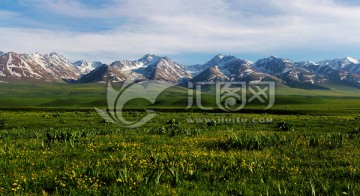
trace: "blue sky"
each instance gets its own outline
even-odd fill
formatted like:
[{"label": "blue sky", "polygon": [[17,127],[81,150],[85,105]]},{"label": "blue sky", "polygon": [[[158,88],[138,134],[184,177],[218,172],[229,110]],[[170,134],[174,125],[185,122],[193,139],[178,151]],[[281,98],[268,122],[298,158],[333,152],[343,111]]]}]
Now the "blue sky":
[{"label": "blue sky", "polygon": [[23,53],[32,53],[36,52],[47,53],[54,51],[59,52],[73,61],[80,59],[93,60],[99,60],[108,63],[121,59],[137,59],[147,53],[151,53],[172,58],[182,64],[191,64],[204,63],[218,53],[228,54],[252,61],[272,55],[290,58],[294,60],[318,60],[350,56],[360,59],[360,2],[353,0],[260,0],[254,1],[240,0],[93,0],[1,0],[0,5],[0,51],[12,51]]}]

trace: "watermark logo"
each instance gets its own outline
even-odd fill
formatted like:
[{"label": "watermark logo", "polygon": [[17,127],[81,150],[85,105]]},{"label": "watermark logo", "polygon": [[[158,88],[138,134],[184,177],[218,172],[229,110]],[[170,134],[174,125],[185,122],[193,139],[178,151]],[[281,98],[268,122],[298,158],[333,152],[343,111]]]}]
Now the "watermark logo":
[{"label": "watermark logo", "polygon": [[[203,87],[214,86],[215,88],[215,99],[217,108],[226,112],[234,112],[242,109],[249,103],[257,101],[263,105],[265,105],[264,110],[271,108],[275,102],[275,82],[258,82],[254,83],[238,82],[205,82],[201,83],[188,83],[188,105],[186,109],[192,108],[195,104],[200,110],[214,110],[214,107],[205,107],[202,102]],[[147,115],[138,121],[130,121],[124,118],[123,112],[124,110],[124,106],[130,101],[136,99],[145,99],[154,104],[159,95],[168,88],[175,86],[175,84],[162,81],[149,81],[135,82],[131,80],[127,80],[122,86],[120,91],[116,91],[109,81],[107,91],[107,99],[108,109],[106,110],[95,108],[99,115],[109,122],[121,124],[126,127],[133,128],[139,127],[150,121],[152,119],[158,115],[154,111],[145,109]]]},{"label": "watermark logo", "polygon": [[[275,101],[275,82],[269,81],[262,82],[255,82],[251,83],[241,82],[203,82],[195,84],[191,83],[188,83],[188,104],[187,109],[188,109],[194,106],[194,99],[197,107],[203,110],[212,110],[215,108],[209,107],[205,107],[202,103],[202,92],[204,87],[211,86],[215,85],[216,89],[215,90],[216,102],[217,108],[227,112],[233,112],[238,111],[242,109],[249,103],[257,101],[262,104],[266,104],[265,110],[270,108],[274,105]],[[248,94],[251,97],[247,97]]]},{"label": "watermark logo", "polygon": [[215,122],[219,124],[243,124],[247,123],[258,124],[268,124],[273,123],[273,119],[271,118],[250,118],[232,117],[221,117],[217,118],[186,118],[187,123],[192,124],[199,124]]},{"label": "watermark logo", "polygon": [[125,127],[132,128],[140,127],[148,122],[152,119],[158,115],[152,110],[145,110],[148,114],[139,121],[129,121],[123,117],[124,111],[124,106],[130,101],[136,99],[145,99],[149,101],[154,104],[158,96],[165,90],[175,85],[167,82],[153,81],[144,81],[140,82],[126,81],[122,86],[120,91],[116,91],[112,86],[110,82],[108,83],[107,92],[107,98],[108,110],[103,110],[96,108],[97,113],[109,122],[121,124]]}]

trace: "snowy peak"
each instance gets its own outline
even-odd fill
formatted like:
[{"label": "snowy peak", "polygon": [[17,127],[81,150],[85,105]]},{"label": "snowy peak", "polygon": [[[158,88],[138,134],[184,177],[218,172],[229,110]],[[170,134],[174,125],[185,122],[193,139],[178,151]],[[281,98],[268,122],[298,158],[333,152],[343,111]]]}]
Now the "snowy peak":
[{"label": "snowy peak", "polygon": [[91,62],[84,60],[80,60],[73,63],[73,64],[76,68],[82,75],[85,74],[89,73],[90,72],[98,67],[102,65],[102,63],[97,61],[93,62]]},{"label": "snowy peak", "polygon": [[192,74],[196,75],[211,67],[213,67],[217,66],[222,73],[228,74],[229,70],[230,68],[231,70],[233,66],[238,66],[236,65],[242,64],[245,66],[249,66],[253,63],[252,62],[245,60],[240,59],[234,56],[228,55],[218,54],[209,61],[202,65],[197,65],[187,66],[186,68],[189,73],[194,73]]},{"label": "snowy peak", "polygon": [[233,61],[238,60],[239,59],[233,56],[227,55],[219,54],[217,55],[211,59],[211,60],[204,64],[204,67],[210,67],[217,66],[221,67]]},{"label": "snowy peak", "polygon": [[133,80],[139,80],[137,79],[146,80],[157,80],[178,83],[183,80],[188,79],[192,77],[192,75],[186,72],[184,67],[172,60],[166,57],[160,57],[152,54],[148,54],[138,60],[133,61],[123,60],[116,61],[110,64],[107,68],[100,69],[96,69],[83,77],[79,80],[82,81],[91,82],[91,78],[95,79],[94,81],[101,82],[114,81],[112,82],[124,81],[128,79]]},{"label": "snowy peak", "polygon": [[38,53],[30,54],[19,54],[12,52],[11,52],[1,55],[0,69],[1,73],[0,74],[2,78],[0,78],[1,81],[20,81],[24,82],[33,81],[60,82],[78,79],[78,77],[80,74],[78,70],[67,59],[55,52],[48,54],[42,54]]},{"label": "snowy peak", "polygon": [[314,66],[318,66],[320,65],[312,61],[301,61],[299,62],[295,62],[294,65],[296,67],[305,67]]},{"label": "snowy peak", "polygon": [[222,59],[227,55],[221,54],[216,55],[214,58],[217,58]]},{"label": "snowy peak", "polygon": [[359,61],[357,59],[347,56],[349,57],[347,57],[343,59],[344,63],[345,63],[352,64],[350,63],[355,64],[359,64]]},{"label": "snowy peak", "polygon": [[277,56],[269,56],[271,57],[261,59],[255,62],[255,64],[268,63],[292,63],[292,61],[288,59],[276,57]]},{"label": "snowy peak", "polygon": [[73,64],[64,57],[63,56],[58,54],[59,53],[52,52],[54,53],[46,54],[37,53],[33,54],[22,54],[21,56],[27,61],[33,64],[35,64],[42,68],[44,72],[48,74],[53,76],[55,80],[73,79],[71,80],[77,79],[80,75],[80,73]]},{"label": "snowy peak", "polygon": [[297,62],[293,62],[292,60],[284,58],[274,57],[276,56],[271,56],[271,57],[258,60],[253,66],[257,71],[269,74],[278,78],[282,80],[284,84],[293,87],[297,88],[314,89],[323,88],[317,84],[321,78],[317,78],[315,74],[307,69],[307,67],[312,67],[317,65],[310,61]]},{"label": "snowy peak", "polygon": [[[294,62],[288,59],[284,59],[280,58],[271,57],[269,58],[259,60],[254,64],[254,68],[261,72],[267,73],[277,77],[281,79],[289,86],[297,88],[322,89],[326,89],[326,87],[322,86],[325,82],[329,82],[333,83],[338,84],[348,85],[356,87],[360,87],[360,85],[356,78],[360,78],[356,74],[360,73],[360,66],[357,64],[353,64],[354,60],[350,58],[330,60],[328,60],[317,63],[312,62],[312,61]],[[356,73],[354,74],[348,74],[350,73]]]},{"label": "snowy peak", "polygon": [[360,66],[359,61],[354,58],[350,57],[346,57],[342,59],[340,59],[326,60],[318,62],[323,68],[321,69],[327,70],[325,69],[330,69],[343,72],[348,72],[348,73],[360,75]]},{"label": "snowy peak", "polygon": [[18,78],[22,77],[21,73],[18,73],[21,71],[18,69],[19,67],[18,63],[19,64],[21,65],[21,60],[18,55],[18,54],[11,52],[4,54],[0,57],[0,77],[11,77]]},{"label": "snowy peak", "polygon": [[227,81],[229,80],[227,76],[226,78],[226,75],[222,73],[218,67],[219,66],[212,66],[214,67],[210,67],[205,70],[192,79],[192,82],[214,82],[223,81]]},{"label": "snowy peak", "polygon": [[120,61],[116,61],[110,64],[110,66],[115,67],[120,70],[125,71],[132,71],[130,70],[136,69],[142,67],[143,67],[144,64],[138,61],[118,60]]},{"label": "snowy peak", "polygon": [[268,58],[261,59],[257,61],[256,61],[254,65],[252,66],[258,71],[259,71],[270,74],[277,75],[281,74],[282,73],[290,71],[294,66],[292,61],[288,59],[275,57],[276,56],[271,56]]},{"label": "snowy peak", "polygon": [[220,61],[225,58],[232,57],[233,57],[233,56],[221,54],[219,54],[215,56],[209,61]]},{"label": "snowy peak", "polygon": [[34,81],[59,82],[98,82],[134,80],[155,80],[171,82],[181,84],[187,81],[199,82],[216,81],[242,81],[246,82],[269,81],[277,81],[292,87],[301,88],[323,88],[324,84],[331,83],[354,86],[360,88],[360,66],[359,61],[354,58],[350,57],[322,61],[317,63],[309,61],[294,62],[291,60],[274,56],[258,60],[254,63],[230,55],[218,54],[205,64],[189,66],[185,67],[179,64],[170,58],[157,56],[153,54],[148,54],[137,60],[132,61],[126,60],[116,61],[109,65],[105,65],[100,62],[93,62],[82,60],[72,63],[68,61],[65,57],[55,52],[47,54],[36,53],[32,54],[19,54],[12,52],[6,53],[0,52],[0,81],[7,82],[30,82]]},{"label": "snowy peak", "polygon": [[78,60],[80,61],[77,61],[73,63],[75,66],[82,67],[87,67],[91,65],[91,63],[87,61],[83,60]]},{"label": "snowy peak", "polygon": [[166,57],[157,57],[155,56],[149,65],[145,68],[143,72],[144,76],[145,77],[152,80],[161,80],[171,82],[179,82],[182,80],[186,79],[191,78],[191,74],[187,73],[184,67],[172,60]]},{"label": "snowy peak", "polygon": [[[77,80],[77,82],[82,83],[101,82],[110,80],[111,74],[110,76],[109,69],[110,66],[104,64],[96,68],[87,74],[81,76],[80,79]],[[114,81],[115,81],[116,78],[111,79]]]},{"label": "snowy peak", "polygon": [[268,59],[269,61],[278,60],[276,61],[281,61],[289,63],[293,63],[293,61],[289,59],[285,58],[281,58],[274,55],[269,56],[271,57],[265,58],[264,59],[264,60]]},{"label": "snowy peak", "polygon": [[318,62],[320,65],[324,66],[328,66],[336,70],[339,70],[346,69],[348,66],[356,64],[359,64],[359,61],[351,57],[346,57],[342,59],[340,59],[326,60]]},{"label": "snowy peak", "polygon": [[140,62],[144,64],[144,65],[149,64],[153,64],[157,62],[162,58],[153,54],[148,54],[144,56],[138,60]]},{"label": "snowy peak", "polygon": [[197,65],[190,68],[192,69],[196,68],[201,69],[205,69],[192,79],[193,82],[203,82],[207,80],[212,82],[219,81],[235,81],[256,82],[261,81],[264,79],[271,80],[275,81],[276,79],[268,74],[262,73],[255,71],[252,67],[252,62],[245,60],[240,59],[236,57],[228,55],[222,55],[220,54],[211,59],[210,61],[205,64],[201,66]]},{"label": "snowy peak", "polygon": [[47,55],[54,58],[64,58],[64,57],[56,52],[52,52]]},{"label": "snowy peak", "polygon": [[0,51],[0,55],[1,57],[4,53],[5,52]]},{"label": "snowy peak", "polygon": [[38,64],[31,62],[24,58],[24,56],[22,55],[17,54],[13,52],[10,52],[5,54],[0,57],[0,80],[3,81],[36,81],[34,80],[43,81],[59,81],[62,79],[57,79],[52,75],[50,75],[43,69]]},{"label": "snowy peak", "polygon": [[102,65],[102,63],[98,61],[91,62],[89,61],[84,60],[80,60],[78,61],[77,61],[73,63],[75,66],[82,67],[92,67],[96,68]]}]

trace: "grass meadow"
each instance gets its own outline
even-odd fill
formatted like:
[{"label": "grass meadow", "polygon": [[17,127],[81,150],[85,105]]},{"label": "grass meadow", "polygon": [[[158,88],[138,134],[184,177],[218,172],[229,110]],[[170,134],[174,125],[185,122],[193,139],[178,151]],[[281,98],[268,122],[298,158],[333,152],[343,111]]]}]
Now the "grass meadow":
[{"label": "grass meadow", "polygon": [[[277,94],[275,107],[264,112],[256,103],[237,113],[226,113],[218,111],[206,112],[192,108],[187,111],[182,108],[186,94],[179,86],[161,96],[158,103],[134,102],[124,113],[126,119],[136,121],[144,117],[143,106],[157,110],[158,116],[142,127],[130,129],[106,121],[97,114],[92,107],[106,107],[106,85],[80,84],[71,86],[63,84],[55,85],[10,85],[0,85],[0,194],[5,195],[360,195],[360,104],[358,91],[351,89],[344,91],[313,91],[281,88]],[[211,104],[211,96],[204,96],[204,101]]]}]

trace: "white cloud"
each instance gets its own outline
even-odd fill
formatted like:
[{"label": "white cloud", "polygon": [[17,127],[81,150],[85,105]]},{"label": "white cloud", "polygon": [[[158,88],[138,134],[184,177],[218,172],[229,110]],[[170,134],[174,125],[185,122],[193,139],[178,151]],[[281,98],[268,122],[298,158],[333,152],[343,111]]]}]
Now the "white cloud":
[{"label": "white cloud", "polygon": [[360,8],[338,3],[333,0],[297,0],[281,1],[273,0],[267,1],[263,0],[254,2],[245,1],[207,0],[198,1],[182,0],[165,1],[159,0],[127,0],[115,1],[111,4],[96,8],[87,6],[79,1],[53,1],[37,0],[38,4],[56,13],[79,18],[106,18],[110,20],[122,17],[126,18],[128,22],[120,24],[107,31],[87,33],[64,30],[29,29],[4,27],[0,29],[1,50],[11,50],[23,52],[42,52],[57,51],[69,56],[74,59],[84,57],[74,56],[80,54],[95,60],[99,59],[107,62],[121,58],[127,58],[138,57],[146,53],[155,53],[163,55],[197,52],[198,53],[217,53],[221,51],[232,51],[232,53],[254,53],[269,54],[298,49],[323,51],[334,50],[360,45],[360,27],[358,23],[360,19]]}]

